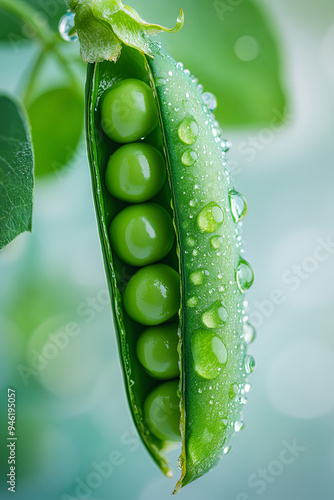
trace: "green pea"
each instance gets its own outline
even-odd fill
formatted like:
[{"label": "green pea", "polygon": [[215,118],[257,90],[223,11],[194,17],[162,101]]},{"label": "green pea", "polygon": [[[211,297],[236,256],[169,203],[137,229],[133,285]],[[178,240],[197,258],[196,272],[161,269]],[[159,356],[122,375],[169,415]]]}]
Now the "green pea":
[{"label": "green pea", "polygon": [[107,165],[106,174],[106,185],[109,192],[116,198],[131,203],[137,203],[144,202],[152,198],[161,190],[166,178],[165,162],[161,153],[151,145],[142,143],[132,143],[120,147],[110,158]]},{"label": "green pea", "polygon": [[180,278],[178,273],[170,267],[164,264],[156,264],[139,269],[128,283],[124,293],[124,307],[128,315],[137,322],[146,325],[158,325],[173,317],[178,311],[180,304]]},{"label": "green pea", "polygon": [[174,236],[172,220],[167,211],[162,207],[155,203],[144,203],[146,204],[133,205],[129,206],[121,211],[113,220],[110,227],[110,240],[112,247],[119,257],[125,262],[134,266],[144,266],[156,262],[166,256],[170,251],[174,241]]},{"label": "green pea", "polygon": [[152,132],[158,122],[158,116],[155,102],[151,88],[142,81],[134,79],[127,79],[115,85],[109,90],[108,90],[103,98],[101,112],[101,121],[102,127],[107,136],[113,140],[120,143],[125,143],[137,141]]},{"label": "green pea", "polygon": [[137,343],[136,350],[138,358],[141,363],[151,376],[158,379],[169,379],[179,377],[178,354],[177,350],[178,342],[178,323],[172,323],[170,324],[148,328],[142,333]]},{"label": "green pea", "polygon": [[179,398],[177,393],[178,387],[178,381],[172,381],[161,384],[152,391],[147,398],[144,404],[144,410],[145,420],[151,431],[158,439],[165,441],[180,441],[181,439],[179,424],[180,426],[180,419]]}]

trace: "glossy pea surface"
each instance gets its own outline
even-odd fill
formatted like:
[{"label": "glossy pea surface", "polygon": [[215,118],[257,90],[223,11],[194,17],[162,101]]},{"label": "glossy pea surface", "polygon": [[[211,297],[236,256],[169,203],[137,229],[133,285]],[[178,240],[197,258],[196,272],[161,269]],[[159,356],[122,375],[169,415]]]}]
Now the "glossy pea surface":
[{"label": "glossy pea surface", "polygon": [[180,304],[180,278],[178,273],[170,267],[164,264],[155,264],[143,268],[137,271],[128,283],[124,293],[124,307],[128,315],[134,320],[144,325],[158,325],[172,318],[178,311]]},{"label": "glossy pea surface", "polygon": [[139,203],[147,201],[155,196],[161,189],[165,181],[166,175],[165,162],[161,153],[154,147],[149,144],[141,143],[131,143],[120,147],[110,158],[107,165],[105,181],[108,191],[116,198],[129,203]]},{"label": "glossy pea surface", "polygon": [[110,226],[110,240],[112,248],[123,261],[134,266],[144,266],[161,260],[170,250],[174,241],[174,237],[172,221],[171,217],[165,209],[156,203],[143,203],[145,204],[132,205],[124,209],[115,217]]},{"label": "glossy pea surface", "polygon": [[115,85],[107,91],[102,101],[101,118],[101,124],[104,131],[109,138],[119,143],[125,143],[137,141],[152,132],[158,122],[158,118],[156,106],[151,88],[142,81],[135,79],[127,79]]},{"label": "glossy pea surface", "polygon": [[177,393],[178,385],[178,381],[172,381],[161,384],[152,391],[147,398],[144,404],[144,412],[146,421],[152,432],[156,437],[164,441],[179,441],[181,440],[179,425],[180,420],[179,399]]},{"label": "glossy pea surface", "polygon": [[146,329],[141,335],[138,340],[136,348],[138,359],[151,376],[157,379],[171,379],[179,376],[178,355],[177,351],[178,339],[178,323],[171,323]]}]

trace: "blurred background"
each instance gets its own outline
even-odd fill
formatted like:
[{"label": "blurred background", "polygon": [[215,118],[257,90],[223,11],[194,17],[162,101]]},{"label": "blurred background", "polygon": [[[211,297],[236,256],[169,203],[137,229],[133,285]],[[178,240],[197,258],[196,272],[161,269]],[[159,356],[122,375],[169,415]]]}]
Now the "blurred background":
[{"label": "blurred background", "polygon": [[[185,11],[185,25],[180,34],[159,37],[174,58],[181,61],[218,100],[217,118],[233,145],[229,157],[237,188],[247,197],[249,209],[244,224],[246,258],[254,265],[256,279],[248,297],[250,317],[257,330],[257,341],[250,347],[258,365],[251,379],[253,387],[245,413],[245,428],[232,440],[232,450],[214,470],[177,494],[183,500],[253,500],[259,498],[273,500],[332,499],[334,483],[334,338],[333,334],[334,266],[334,171],[333,167],[334,95],[334,4],[328,0],[311,1],[187,0],[131,0],[131,4],[146,20],[172,26],[181,6]],[[66,43],[59,37],[56,46],[45,51],[33,25],[52,35],[66,9],[61,0],[27,1],[22,19],[6,13],[6,2],[0,1],[0,91],[20,98],[28,110],[36,152],[36,186],[32,234],[23,234],[0,252],[0,475],[0,499],[10,497],[7,487],[6,411],[8,386],[15,388],[17,401],[17,500],[111,499],[150,500],[170,498],[174,483],[162,475],[137,438],[125,396],[95,218],[83,132],[83,96],[85,68],[79,57],[78,43]],[[177,450],[169,458],[176,465]]]}]

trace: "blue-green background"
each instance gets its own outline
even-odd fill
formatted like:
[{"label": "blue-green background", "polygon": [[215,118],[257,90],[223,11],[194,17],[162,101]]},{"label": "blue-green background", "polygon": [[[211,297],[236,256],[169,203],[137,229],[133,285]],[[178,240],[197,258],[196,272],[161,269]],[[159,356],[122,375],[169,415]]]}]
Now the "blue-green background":
[{"label": "blue-green background", "polygon": [[[280,60],[279,75],[288,105],[283,125],[277,126],[275,103],[269,111],[273,119],[252,124],[221,122],[225,136],[232,140],[231,165],[238,189],[248,198],[249,210],[244,225],[246,256],[255,269],[256,279],[248,298],[251,318],[257,327],[257,339],[250,349],[258,364],[251,380],[253,387],[246,410],[244,430],[233,439],[231,451],[214,470],[179,493],[179,498],[186,500],[253,500],[259,498],[271,500],[331,500],[334,487],[334,339],[333,335],[334,257],[333,241],[334,181],[333,167],[334,5],[328,1],[262,1],[257,2],[277,45]],[[106,284],[91,193],[89,173],[83,140],[69,168],[36,183],[33,234],[23,234],[0,253],[0,433],[0,498],[10,498],[5,483],[7,449],[5,445],[7,387],[15,387],[17,400],[17,500],[65,500],[71,498],[149,500],[169,498],[174,483],[162,475],[138,439],[130,416],[124,391],[110,309],[105,298]],[[37,53],[36,43],[23,43],[19,48],[2,43],[0,47],[1,90],[20,96],[24,78]],[[20,373],[22,365],[29,366],[29,356],[41,347],[51,332],[62,330],[71,321],[81,330],[36,376],[29,377],[25,384]],[[176,15],[174,5],[152,7],[153,2],[131,2],[152,20],[163,22],[161,11],[166,10],[166,24],[171,25]],[[191,54],[190,61],[206,56],[192,53],[192,40],[186,23],[183,36],[189,41],[180,47],[180,54]],[[217,17],[213,3],[205,2],[196,12],[197,18]],[[221,45],[210,46],[210,60],[221,70]],[[103,478],[95,476],[96,463],[115,461]],[[236,88],[245,84],[248,62],[244,62],[246,71],[233,76]],[[283,454],[288,445],[298,444],[299,452]],[[180,59],[176,41],[170,49],[175,59]],[[228,11],[220,29],[228,31],[229,15]],[[97,482],[93,486],[81,489],[93,476]],[[207,35],[198,33],[204,48]],[[173,451],[171,459],[175,465],[178,453]],[[250,35],[245,19],[244,36]],[[282,463],[282,457],[288,457],[290,464]],[[267,49],[259,44],[259,55]],[[269,473],[262,484],[258,478]],[[252,105],[264,106],[260,99]]]}]

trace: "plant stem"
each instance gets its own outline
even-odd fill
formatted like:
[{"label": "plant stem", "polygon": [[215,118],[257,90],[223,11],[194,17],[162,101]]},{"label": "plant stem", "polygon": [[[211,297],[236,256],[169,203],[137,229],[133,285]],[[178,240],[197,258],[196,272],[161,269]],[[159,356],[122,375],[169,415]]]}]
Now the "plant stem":
[{"label": "plant stem", "polygon": [[28,102],[34,87],[39,71],[47,53],[46,49],[42,49],[38,57],[30,74],[29,81],[29,82],[26,89],[24,93],[23,100],[23,101],[26,105]]},{"label": "plant stem", "polygon": [[77,88],[79,86],[77,78],[73,70],[66,59],[56,47],[53,47],[53,53],[58,60],[62,65],[63,68],[69,77],[73,86]]},{"label": "plant stem", "polygon": [[36,80],[38,73],[46,55],[49,52],[53,53],[60,63],[69,77],[73,86],[78,87],[78,82],[76,76],[65,57],[61,53],[56,46],[57,37],[50,28],[47,22],[42,18],[40,13],[35,9],[22,0],[0,0],[0,8],[2,8],[13,15],[23,23],[29,26],[39,39],[44,46],[39,56],[31,73],[30,80],[24,96],[24,101],[27,101],[29,98]]}]

